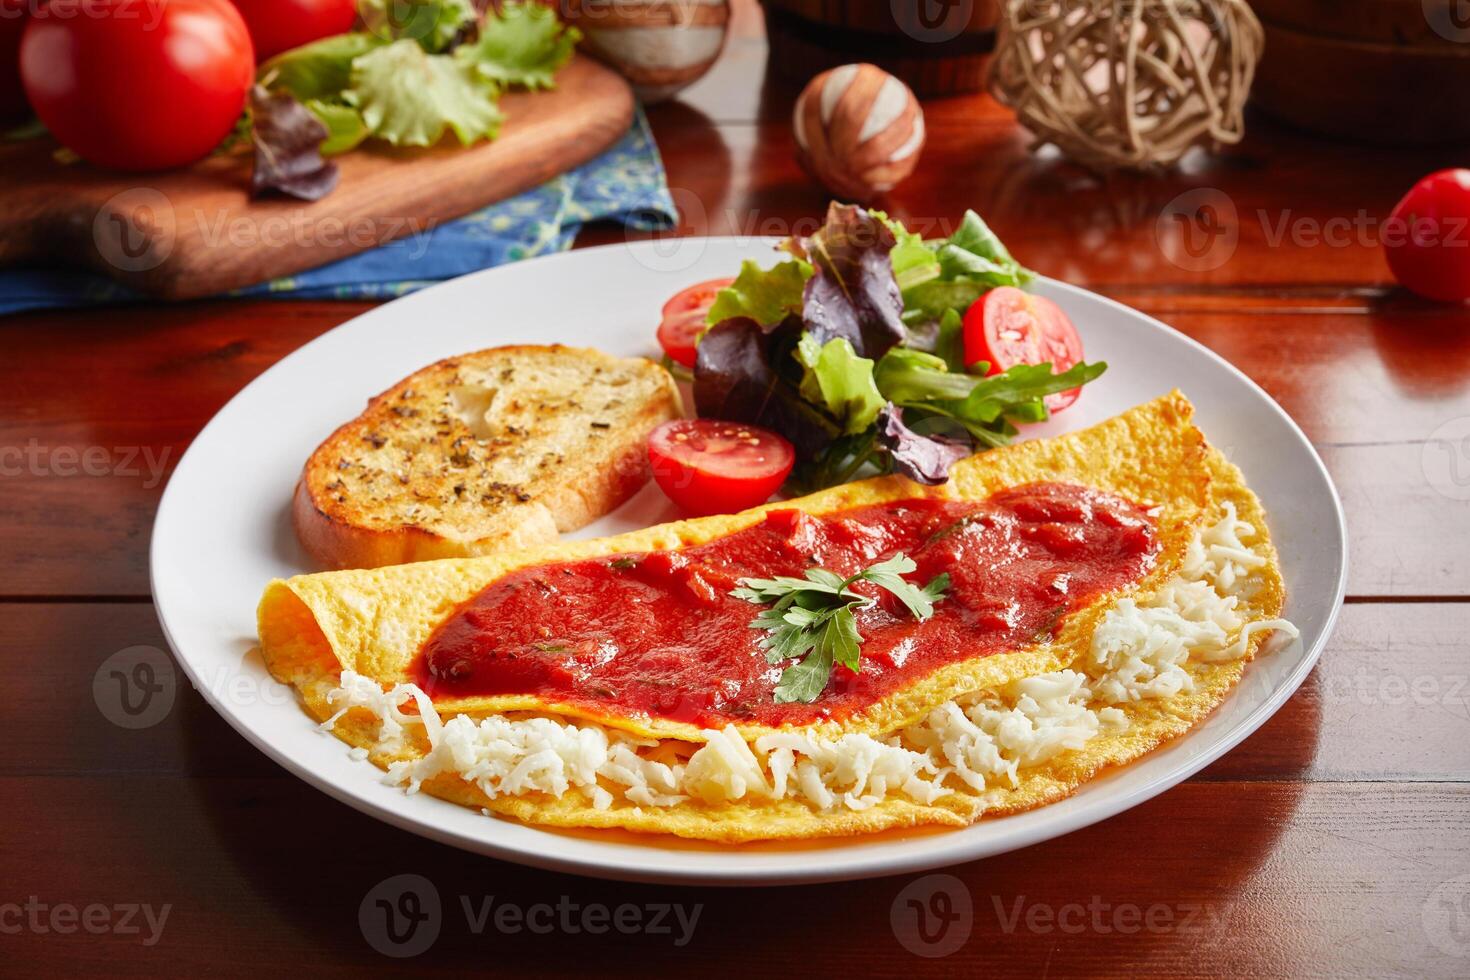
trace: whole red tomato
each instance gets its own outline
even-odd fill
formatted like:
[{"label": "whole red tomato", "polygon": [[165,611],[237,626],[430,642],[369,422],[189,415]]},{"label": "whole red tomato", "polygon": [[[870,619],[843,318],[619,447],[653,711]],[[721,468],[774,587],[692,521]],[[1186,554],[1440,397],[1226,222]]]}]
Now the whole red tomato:
[{"label": "whole red tomato", "polygon": [[325,37],[350,31],[356,19],[357,9],[356,0],[232,0],[245,19],[253,40],[257,59],[263,61],[279,53]]},{"label": "whole red tomato", "polygon": [[1427,298],[1448,302],[1460,302],[1470,298],[1470,169],[1458,168],[1439,171],[1420,180],[1396,206],[1383,230],[1383,244],[1389,265],[1398,283]]},{"label": "whole red tomato", "polygon": [[21,45],[20,68],[25,91],[38,117],[62,144],[94,164],[125,170],[154,170],[184,165],[206,156],[234,128],[242,112],[254,75],[253,49],[245,22],[228,0],[53,0],[28,23]]},{"label": "whole red tomato", "polygon": [[21,82],[18,65],[20,44],[28,13],[27,0],[0,0],[0,123],[14,122],[25,116],[28,108]]}]

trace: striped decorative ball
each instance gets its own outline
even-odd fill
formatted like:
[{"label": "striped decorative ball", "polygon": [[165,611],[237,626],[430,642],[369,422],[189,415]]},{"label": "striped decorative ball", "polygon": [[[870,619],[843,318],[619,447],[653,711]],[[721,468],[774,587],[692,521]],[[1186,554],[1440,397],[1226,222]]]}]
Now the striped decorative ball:
[{"label": "striped decorative ball", "polygon": [[925,139],[924,115],[913,92],[896,77],[871,64],[847,64],[820,74],[807,85],[794,106],[793,125],[798,158],[804,168],[829,189],[849,201],[867,201],[887,191],[915,170]]},{"label": "striped decorative ball", "polygon": [[729,0],[575,0],[564,7],[566,19],[585,33],[585,48],[629,79],[640,98],[649,103],[664,100],[703,76],[716,60],[724,44],[729,18]]}]

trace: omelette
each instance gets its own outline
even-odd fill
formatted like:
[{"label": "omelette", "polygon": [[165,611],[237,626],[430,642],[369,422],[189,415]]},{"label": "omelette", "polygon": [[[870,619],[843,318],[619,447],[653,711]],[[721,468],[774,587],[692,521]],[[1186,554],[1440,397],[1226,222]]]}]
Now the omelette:
[{"label": "omelette", "polygon": [[[533,824],[565,828],[613,828],[725,842],[854,835],[922,825],[959,826],[1063,799],[1104,769],[1128,763],[1197,725],[1227,696],[1271,632],[1297,633],[1281,616],[1285,591],[1263,511],[1237,469],[1204,440],[1185,396],[1174,392],[1089,429],[993,450],[958,463],[946,485],[925,488],[897,475],[875,478],[733,514],[669,523],[630,533],[491,556],[302,575],[269,583],[258,609],[261,649],[271,674],[297,689],[308,714],[400,786]],[[820,566],[841,577],[901,551],[911,556],[915,583],[941,580],[948,586],[927,617],[911,616],[876,592],[856,604],[863,659],[856,670],[838,665],[821,692],[806,700],[780,696],[781,672],[750,620],[759,612],[731,586]]]}]

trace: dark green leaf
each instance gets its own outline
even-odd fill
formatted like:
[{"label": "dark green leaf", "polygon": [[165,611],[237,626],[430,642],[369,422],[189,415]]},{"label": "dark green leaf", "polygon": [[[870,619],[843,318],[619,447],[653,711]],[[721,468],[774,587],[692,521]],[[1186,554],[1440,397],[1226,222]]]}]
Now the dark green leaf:
[{"label": "dark green leaf", "polygon": [[774,692],[774,703],[789,703],[794,702],[811,703],[821,694],[829,680],[832,666],[832,649],[826,644],[819,644],[799,662],[789,667],[783,672]]},{"label": "dark green leaf", "polygon": [[265,63],[257,73],[261,83],[273,91],[286,91],[303,102],[313,99],[335,101],[350,84],[352,62],[358,57],[387,43],[370,33],[356,32],[327,37],[277,55]]},{"label": "dark green leaf", "polygon": [[938,575],[922,590],[900,576],[915,569],[913,560],[900,553],[846,579],[824,568],[807,569],[804,580],[785,575],[767,579],[741,579],[730,595],[754,603],[774,603],[756,615],[749,627],[767,634],[761,639],[766,661],[773,665],[790,660],[800,660],[784,670],[774,693],[777,704],[794,701],[810,703],[825,689],[834,662],[858,673],[861,666],[861,640],[853,610],[871,605],[872,601],[849,587],[855,581],[868,580],[896,595],[921,622],[932,614],[934,603],[941,599],[949,583],[948,575]]},{"label": "dark green leaf", "polygon": [[846,667],[856,673],[860,670],[860,649],[861,641],[851,607],[844,607],[835,611],[825,625],[822,641],[830,651],[832,662]]}]

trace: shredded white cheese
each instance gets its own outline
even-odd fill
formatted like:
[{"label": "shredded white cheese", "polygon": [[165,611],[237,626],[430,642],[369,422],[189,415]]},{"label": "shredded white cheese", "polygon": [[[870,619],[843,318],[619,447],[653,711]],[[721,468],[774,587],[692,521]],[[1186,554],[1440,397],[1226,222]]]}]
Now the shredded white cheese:
[{"label": "shredded white cheese", "polygon": [[1223,501],[1224,515],[1221,520],[1197,533],[1189,543],[1178,576],[1189,581],[1206,580],[1224,594],[1234,594],[1250,573],[1268,565],[1267,558],[1252,551],[1241,539],[1255,536],[1256,530],[1253,524],[1239,519],[1234,502]]},{"label": "shredded white cheese", "polygon": [[1018,785],[1018,769],[1042,763],[1065,751],[1080,749],[1101,732],[1118,728],[1124,721],[1122,713],[1113,707],[1095,711],[1087,706],[1091,696],[1086,676],[1070,669],[1024,678],[1011,685],[1003,698],[992,696],[951,701],[935,709],[922,724],[904,732],[907,741],[945,759],[964,783],[979,793],[1001,777],[1011,786]]},{"label": "shredded white cheese", "polygon": [[[633,806],[667,807],[692,798],[712,804],[741,800],[798,800],[819,809],[864,810],[894,795],[929,805],[962,786],[977,793],[999,786],[1018,786],[1019,772],[1128,727],[1119,705],[1192,691],[1190,661],[1219,662],[1243,657],[1252,634],[1273,629],[1297,637],[1296,627],[1284,620],[1247,621],[1245,605],[1255,587],[1250,575],[1268,563],[1243,542],[1257,534],[1228,501],[1222,519],[1194,535],[1178,573],[1150,596],[1121,599],[1100,618],[1083,671],[1063,670],[1020,679],[1002,690],[965,696],[937,707],[922,722],[883,740],[856,733],[830,739],[797,732],[776,732],[748,743],[733,726],[703,732],[706,741],[684,762],[661,762],[643,755],[660,744],[588,723],[572,724],[544,717],[472,719],[462,714],[444,723],[423,691],[408,683],[385,691],[370,679],[347,670],[327,700],[340,710],[320,726],[327,731],[351,708],[367,709],[380,721],[376,748],[392,755],[407,750],[406,726],[421,724],[430,749],[420,756],[390,763],[387,780],[415,793],[424,781],[449,772],[477,786],[489,798],[538,792],[560,797],[573,788],[585,793],[597,809],[608,809],[621,797]],[[399,710],[410,699],[417,703],[417,716]]]}]

